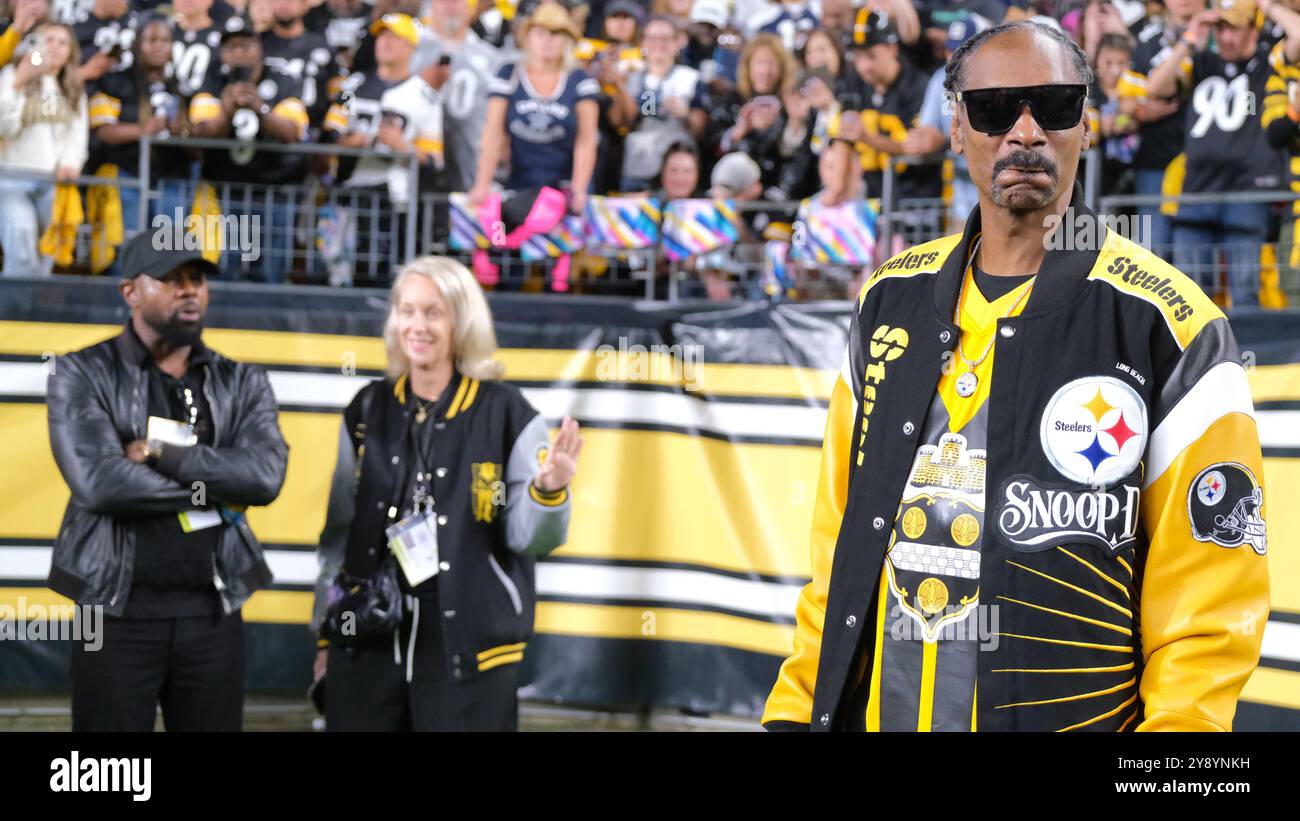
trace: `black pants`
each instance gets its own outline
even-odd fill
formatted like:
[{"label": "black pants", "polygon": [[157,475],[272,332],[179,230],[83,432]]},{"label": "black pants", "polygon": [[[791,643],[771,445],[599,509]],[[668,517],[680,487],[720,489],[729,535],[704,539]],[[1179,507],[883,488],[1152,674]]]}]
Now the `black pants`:
[{"label": "black pants", "polygon": [[160,704],[167,731],[241,731],[242,725],[244,674],[244,635],[241,615],[237,613],[227,616],[139,619],[103,618],[103,644],[96,650],[87,649],[84,642],[74,642],[72,654],[72,729],[76,731],[153,731],[157,709]]},{"label": "black pants", "polygon": [[[448,665],[436,598],[417,599],[420,618],[411,641],[415,613],[409,596],[406,617],[395,643],[392,636],[352,647],[331,646],[328,654],[325,695],[327,731],[516,731],[517,725],[518,663],[506,664],[461,680],[454,679]],[[411,675],[407,682],[408,661]]]}]

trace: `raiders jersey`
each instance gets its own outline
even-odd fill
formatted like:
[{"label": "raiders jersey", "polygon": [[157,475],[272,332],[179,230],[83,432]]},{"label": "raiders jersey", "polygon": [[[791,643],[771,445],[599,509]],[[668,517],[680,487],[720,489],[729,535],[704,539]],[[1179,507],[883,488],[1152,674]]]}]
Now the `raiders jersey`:
[{"label": "raiders jersey", "polygon": [[440,90],[446,143],[446,177],[449,190],[467,191],[473,184],[488,102],[487,87],[507,57],[504,53],[470,32],[459,48],[452,52],[449,78]]},{"label": "raiders jersey", "polygon": [[326,0],[308,11],[303,20],[307,29],[323,36],[329,47],[337,54],[345,53],[350,55],[355,52],[364,36],[372,15],[372,7],[370,3],[362,2],[357,4],[355,11],[344,13],[336,12]]},{"label": "raiders jersey", "polygon": [[[439,94],[419,76],[412,76],[384,90],[379,99],[379,116],[356,122],[356,128],[348,128],[344,131],[361,131],[374,138],[383,119],[390,119],[398,125],[406,142],[422,154],[433,156],[435,165],[441,164],[444,148],[442,107]],[[370,187],[386,185],[393,203],[404,203],[409,200],[408,183],[408,168],[405,161],[393,162],[390,147],[376,142],[373,154],[360,158],[345,185],[349,187]]]},{"label": "raiders jersey", "polygon": [[330,101],[340,90],[340,75],[342,70],[337,58],[323,35],[310,30],[295,38],[284,38],[269,30],[260,35],[262,44],[264,64],[268,70],[291,77],[302,87],[302,103],[307,107],[312,124],[319,124],[323,119]]},{"label": "raiders jersey", "polygon": [[[241,108],[232,118],[230,137],[243,141],[244,145],[228,150],[204,150],[202,178],[211,181],[270,183],[296,182],[301,179],[304,165],[286,153],[258,151],[256,142],[266,138],[261,133],[261,121],[257,112]],[[299,140],[306,137],[308,126],[307,111],[301,100],[299,86],[291,77],[265,71],[257,85],[257,91],[268,111],[292,121],[298,126]],[[230,80],[229,71],[223,66],[212,72],[190,101],[189,113],[190,121],[196,124],[216,119],[221,113],[221,94]]]},{"label": "raiders jersey", "polygon": [[129,10],[122,17],[115,19],[103,20],[91,14],[72,28],[79,47],[83,64],[101,51],[107,51],[116,45],[120,50],[120,55],[109,71],[118,72],[128,70],[134,62],[132,48],[137,32],[138,14]]},{"label": "raiders jersey", "polygon": [[1276,189],[1282,184],[1282,158],[1269,144],[1261,123],[1262,105],[1254,103],[1265,99],[1268,80],[1272,72],[1268,58],[1268,50],[1261,47],[1249,60],[1230,63],[1211,51],[1203,51],[1184,61],[1183,68],[1191,88],[1185,114],[1186,173],[1182,191],[1192,193]]},{"label": "raiders jersey", "polygon": [[[901,141],[909,129],[916,127],[928,82],[928,76],[914,67],[908,60],[900,58],[900,72],[891,86],[882,94],[863,81],[851,66],[847,69],[837,99],[844,100],[844,91],[857,95],[861,103],[860,113],[865,131]],[[938,165],[915,165],[895,160],[895,198],[938,198],[942,191],[942,178]],[[874,149],[863,141],[856,144],[869,198],[881,196],[883,185],[883,171],[890,156]],[[838,117],[829,130],[829,136],[834,139],[839,133]]]},{"label": "raiders jersey", "polygon": [[985,470],[988,459],[988,396],[993,374],[994,338],[998,317],[1019,315],[1033,286],[1032,279],[989,302],[977,286],[971,265],[967,265],[961,303],[961,351],[974,360],[988,347],[988,355],[972,368],[958,358],[940,377],[900,503],[878,588],[874,627],[877,633],[876,658],[855,689],[850,727],[862,731],[969,731],[975,729],[976,654],[997,629],[980,597],[980,551],[986,528]]},{"label": "raiders jersey", "polygon": [[[144,84],[134,70],[107,74],[98,82],[98,89],[89,100],[89,125],[92,130],[92,143],[98,163],[116,164],[123,175],[135,175],[139,166],[139,142],[133,142],[117,145],[109,145],[97,140],[97,130],[103,126],[121,123],[140,123],[154,116],[160,116],[169,121],[178,112],[181,101],[173,80]],[[150,169],[152,178],[188,178],[190,161],[182,149],[155,146],[152,152]],[[165,131],[155,136],[158,140],[169,134]]]},{"label": "raiders jersey", "polygon": [[[1122,75],[1118,85],[1120,98],[1143,99],[1146,95],[1146,80],[1151,71],[1167,57],[1178,36],[1178,32],[1166,23],[1164,17],[1152,17],[1140,22],[1130,30],[1135,43],[1131,58],[1131,66]],[[1134,168],[1163,170],[1183,151],[1184,133],[1184,113],[1181,108],[1159,121],[1140,123],[1138,133],[1140,138],[1133,162]]]},{"label": "raiders jersey", "polygon": [[[377,135],[381,120],[382,105],[385,93],[400,83],[385,80],[374,73],[353,72],[344,79],[339,96],[333,102],[326,116],[322,131],[322,141],[333,142],[350,133],[361,133],[372,139]],[[357,157],[339,157],[337,180],[344,182],[349,180],[358,164]]]},{"label": "raiders jersey", "polygon": [[188,96],[194,95],[207,80],[210,73],[219,67],[220,59],[219,52],[222,35],[227,24],[236,29],[244,24],[238,17],[231,17],[224,23],[214,22],[204,29],[192,30],[182,29],[178,23],[173,23],[173,49],[171,65],[182,94]]}]

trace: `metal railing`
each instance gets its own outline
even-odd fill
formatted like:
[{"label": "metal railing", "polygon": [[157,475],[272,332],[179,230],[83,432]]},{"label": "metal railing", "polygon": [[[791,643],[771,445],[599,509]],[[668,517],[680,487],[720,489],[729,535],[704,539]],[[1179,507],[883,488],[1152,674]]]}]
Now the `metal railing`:
[{"label": "metal railing", "polygon": [[[268,257],[259,266],[223,248],[222,272],[236,279],[259,278],[277,282],[292,275],[298,281],[337,284],[356,284],[384,285],[397,265],[420,254],[436,253],[458,256],[468,264],[472,255],[453,250],[449,243],[449,192],[420,190],[420,170],[415,156],[385,156],[404,174],[408,198],[394,203],[384,186],[374,188],[322,185],[313,177],[302,183],[240,183],[201,179],[195,174],[180,182],[180,195],[151,179],[154,149],[223,150],[248,146],[238,140],[171,137],[157,141],[146,137],[141,140],[135,178],[78,177],[77,186],[113,185],[136,188],[135,230],[143,230],[160,206],[179,203],[189,212],[197,184],[212,185],[222,216],[262,216],[260,251]],[[765,243],[760,226],[730,248],[678,262],[668,261],[660,243],[646,249],[590,248],[573,255],[576,290],[673,300],[703,295],[764,298]],[[884,169],[878,207],[877,265],[900,250],[962,229],[948,217],[945,199],[896,199],[897,179],[892,161]],[[1085,202],[1103,214],[1119,214],[1132,207],[1150,208],[1171,200],[1181,204],[1284,203],[1297,199],[1292,192],[1241,192],[1177,196],[1099,195],[1101,151],[1094,147],[1080,161]],[[551,262],[524,261],[517,252],[491,250],[488,258],[501,268],[501,289],[546,289]],[[376,158],[375,150],[308,143],[257,143],[256,151],[293,157]],[[809,287],[802,296],[844,295],[834,290],[863,272],[803,265]],[[750,223],[760,211],[774,221],[793,221],[799,202],[748,201],[735,204]],[[323,226],[331,220],[348,222],[356,243],[340,262],[332,257]],[[1278,267],[1286,269],[1292,246],[1273,245]],[[89,226],[78,237],[79,253],[89,248]],[[934,158],[898,157],[897,162],[933,163]],[[1219,243],[1201,249],[1207,258],[1223,250]],[[1152,247],[1172,261],[1173,247]],[[1300,298],[1283,284],[1292,303]],[[27,176],[6,168],[8,176]]]}]

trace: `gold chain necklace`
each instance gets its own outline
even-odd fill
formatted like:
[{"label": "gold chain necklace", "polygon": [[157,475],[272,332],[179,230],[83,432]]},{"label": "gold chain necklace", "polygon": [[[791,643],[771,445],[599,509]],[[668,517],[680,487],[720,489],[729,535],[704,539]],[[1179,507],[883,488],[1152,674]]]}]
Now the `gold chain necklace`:
[{"label": "gold chain necklace", "polygon": [[[978,377],[974,371],[990,354],[996,340],[996,334],[992,335],[988,344],[976,360],[972,361],[964,353],[961,336],[959,332],[957,348],[958,355],[967,367],[967,372],[960,375],[955,384],[957,394],[964,399],[975,394],[978,387]],[[953,321],[960,331],[960,315],[968,280],[973,278],[973,263],[982,238],[977,239],[967,264],[968,277],[964,276],[954,313]],[[1006,319],[1023,303],[1031,291],[1034,279],[1031,279],[1021,294],[1005,313],[999,319]]]},{"label": "gold chain necklace", "polygon": [[434,403],[433,401],[427,405],[423,404],[418,397],[413,394],[417,405],[417,411],[415,416],[415,420],[417,424],[423,423],[426,420],[428,412]]}]

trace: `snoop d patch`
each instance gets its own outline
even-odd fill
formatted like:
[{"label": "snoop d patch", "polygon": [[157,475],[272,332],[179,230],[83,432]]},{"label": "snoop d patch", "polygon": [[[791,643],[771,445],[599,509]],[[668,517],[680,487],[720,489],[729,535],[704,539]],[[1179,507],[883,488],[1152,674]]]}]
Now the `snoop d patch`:
[{"label": "snoop d patch", "polygon": [[1188,502],[1188,514],[1193,535],[1198,541],[1209,542],[1232,549],[1248,542],[1257,554],[1264,555],[1267,549],[1265,524],[1262,518],[1262,488],[1250,470],[1243,465],[1233,462],[1214,463],[1200,471],[1189,487]]},{"label": "snoop d patch", "polygon": [[1094,490],[1044,484],[1025,474],[1018,474],[1006,480],[999,492],[995,520],[1002,536],[1012,549],[1022,552],[1040,552],[1062,544],[1086,543],[1096,545],[1112,557],[1134,544],[1139,524],[1140,489],[1134,485],[1120,485],[1108,490]]},{"label": "snoop d patch", "polygon": [[1104,487],[1126,477],[1136,468],[1144,453],[1148,437],[1148,421],[1145,403],[1133,388],[1120,380],[1107,376],[1093,376],[1075,380],[1059,388],[1047,404],[1042,417],[1040,435],[1043,450],[1052,465],[1067,479],[1094,487]]}]

